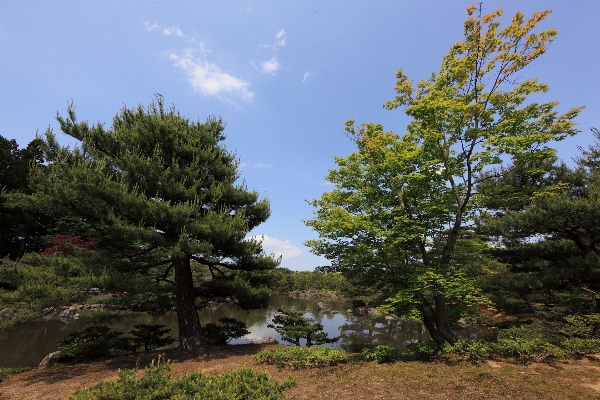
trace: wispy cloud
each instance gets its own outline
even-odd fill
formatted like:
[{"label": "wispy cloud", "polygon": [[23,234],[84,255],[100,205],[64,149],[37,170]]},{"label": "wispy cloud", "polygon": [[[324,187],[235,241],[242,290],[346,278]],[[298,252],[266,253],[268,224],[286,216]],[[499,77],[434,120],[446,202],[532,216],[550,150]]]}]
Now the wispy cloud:
[{"label": "wispy cloud", "polygon": [[269,169],[273,167],[273,164],[257,163],[253,164],[249,164],[244,162],[245,163],[240,163],[239,166],[240,168],[248,166],[249,167],[263,169]]},{"label": "wispy cloud", "polygon": [[267,236],[266,234],[262,236],[252,236],[247,239],[256,240],[260,242],[262,241],[262,247],[264,251],[268,254],[273,254],[277,257],[282,257],[282,259],[297,257],[302,253],[300,249],[292,244],[287,240],[283,241],[277,238]]},{"label": "wispy cloud", "polygon": [[282,67],[275,56],[272,57],[272,58],[268,60],[263,62],[259,62],[258,65],[253,62],[251,63],[254,67],[257,70],[262,73],[270,74],[273,75]]},{"label": "wispy cloud", "polygon": [[188,75],[189,81],[193,89],[207,96],[215,96],[224,100],[228,100],[223,95],[233,95],[241,98],[246,101],[252,101],[254,93],[249,90],[250,83],[229,74],[221,70],[216,64],[208,62],[206,59],[196,59],[191,51],[187,51],[180,55],[174,53],[170,55],[170,59],[175,62],[175,66],[181,68]]},{"label": "wispy cloud", "polygon": [[258,163],[253,165],[254,168],[269,169],[273,167],[273,164],[270,164]]},{"label": "wispy cloud", "polygon": [[161,30],[165,35],[174,35],[182,37],[187,37],[179,28],[174,26],[172,27],[162,27],[155,22],[151,24],[149,22],[145,22],[146,30],[151,31],[157,29]]},{"label": "wispy cloud", "polygon": [[312,75],[311,73],[307,71],[304,75],[302,79],[302,83],[305,83],[310,76]]},{"label": "wispy cloud", "polygon": [[285,46],[286,42],[286,37],[285,39],[286,33],[284,29],[281,29],[276,35],[276,41],[277,39],[276,45],[280,47],[281,47]]},{"label": "wispy cloud", "polygon": [[282,29],[277,32],[275,36],[275,40],[274,44],[270,45],[265,45],[261,44],[262,47],[268,48],[276,50],[286,45],[286,36],[287,34],[284,29]]}]

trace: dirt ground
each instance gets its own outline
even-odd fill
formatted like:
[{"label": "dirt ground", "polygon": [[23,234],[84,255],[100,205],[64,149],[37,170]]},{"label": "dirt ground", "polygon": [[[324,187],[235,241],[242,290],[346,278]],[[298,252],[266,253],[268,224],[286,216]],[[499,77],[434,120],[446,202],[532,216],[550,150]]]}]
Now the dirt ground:
[{"label": "dirt ground", "polygon": [[[347,364],[319,369],[279,370],[274,366],[254,365],[251,356],[263,348],[272,346],[256,345],[242,345],[210,348],[209,352],[200,356],[183,358],[174,351],[167,352],[165,357],[172,360],[172,375],[178,376],[187,372],[201,371],[210,374],[233,369],[245,365],[267,372],[272,379],[283,382],[290,374],[298,380],[298,386],[285,392],[292,399],[490,399],[600,399],[600,355],[585,358],[565,363],[536,363],[525,365],[507,361],[489,361],[476,365],[461,361],[403,362],[384,364],[363,361],[359,355],[351,355]],[[157,352],[114,357],[77,364],[60,364],[47,368],[12,376],[0,384],[0,399],[57,399],[66,398],[74,391],[104,380],[115,378],[119,369],[133,368],[137,364],[141,370],[157,357]]]}]

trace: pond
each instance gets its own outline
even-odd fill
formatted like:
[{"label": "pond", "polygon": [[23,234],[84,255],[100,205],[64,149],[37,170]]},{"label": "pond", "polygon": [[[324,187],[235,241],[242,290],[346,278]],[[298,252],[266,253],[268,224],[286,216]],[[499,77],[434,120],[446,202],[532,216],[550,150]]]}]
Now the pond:
[{"label": "pond", "polygon": [[[200,310],[201,323],[216,322],[221,318],[230,317],[245,322],[250,333],[242,338],[232,340],[230,344],[244,344],[254,340],[272,337],[285,344],[275,330],[267,327],[279,307],[305,311],[304,316],[313,318],[323,325],[330,338],[340,336],[340,341],[329,346],[338,347],[343,343],[355,342],[384,344],[399,348],[403,348],[407,344],[417,341],[429,340],[429,336],[422,323],[414,321],[388,320],[382,317],[375,318],[367,316],[350,314],[345,311],[351,307],[350,301],[323,301],[332,306],[332,310],[339,313],[320,313],[317,306],[317,300],[296,298],[283,295],[273,295],[270,299],[268,308],[246,312],[228,304]],[[14,367],[37,366],[46,355],[57,350],[57,340],[73,332],[90,326],[99,316],[96,315],[69,321],[54,319],[28,322],[0,334],[0,367]],[[170,313],[160,316],[153,316],[141,313],[119,313],[107,323],[113,330],[127,332],[133,329],[135,324],[161,324],[172,330],[169,334],[177,339],[178,334],[176,313]],[[476,338],[488,333],[484,328],[475,326],[457,333],[462,338]]]}]

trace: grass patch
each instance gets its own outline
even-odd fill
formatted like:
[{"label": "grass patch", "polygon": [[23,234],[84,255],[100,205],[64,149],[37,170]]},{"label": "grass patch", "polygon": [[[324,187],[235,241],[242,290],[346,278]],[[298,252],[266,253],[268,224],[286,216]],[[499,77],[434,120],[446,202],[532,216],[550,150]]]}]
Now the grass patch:
[{"label": "grass patch", "polygon": [[284,391],[288,388],[296,386],[296,380],[290,376],[284,383],[270,382],[266,373],[258,372],[246,367],[212,376],[203,374],[199,372],[188,374],[178,379],[172,378],[169,373],[171,369],[169,360],[165,362],[160,355],[156,364],[154,362],[146,368],[143,377],[136,379],[137,369],[132,369],[119,372],[116,381],[106,381],[83,390],[77,391],[71,395],[70,400],[85,400],[100,399],[109,400],[188,399],[224,400],[235,399],[262,399],[275,400],[282,397]]},{"label": "grass patch", "polygon": [[331,366],[346,362],[347,358],[346,354],[343,350],[338,350],[322,347],[306,347],[290,346],[263,350],[253,356],[253,360],[258,364],[262,363],[275,365],[281,368],[285,367],[298,368],[310,368]]},{"label": "grass patch", "polygon": [[10,368],[2,367],[4,368],[0,368],[0,382],[4,381],[9,375],[12,375],[19,374],[37,369],[34,367],[26,367],[14,368]]}]

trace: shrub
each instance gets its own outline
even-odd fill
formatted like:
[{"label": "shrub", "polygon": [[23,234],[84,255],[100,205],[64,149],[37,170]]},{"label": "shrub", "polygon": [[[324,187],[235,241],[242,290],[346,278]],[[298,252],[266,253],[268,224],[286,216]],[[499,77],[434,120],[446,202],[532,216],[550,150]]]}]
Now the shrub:
[{"label": "shrub", "polygon": [[379,363],[391,362],[397,360],[398,356],[398,349],[394,348],[384,345],[378,345],[372,348],[363,348],[362,353],[363,357],[368,360],[375,360]]},{"label": "shrub", "polygon": [[121,338],[121,332],[111,331],[107,326],[92,326],[85,329],[74,332],[58,340],[58,345],[61,357],[73,358],[74,357],[93,357],[115,353],[132,352],[135,348],[130,338]]},{"label": "shrub", "polygon": [[120,371],[116,381],[106,381],[83,390],[76,391],[69,399],[74,400],[90,400],[94,399],[115,400],[177,399],[188,399],[193,398],[210,400],[231,399],[263,399],[274,400],[279,399],[287,388],[296,386],[296,380],[291,377],[282,383],[268,381],[267,373],[254,371],[250,368],[245,367],[213,376],[205,375],[199,372],[186,375],[178,379],[170,377],[170,361],[164,362],[160,355],[158,362],[147,367],[143,376],[138,379],[136,377],[137,369]]},{"label": "shrub", "polygon": [[247,328],[244,322],[238,321],[233,318],[222,318],[218,321],[223,325],[220,326],[214,323],[207,323],[202,329],[202,334],[208,345],[224,345],[234,338],[239,338],[250,333]]},{"label": "shrub", "polygon": [[600,351],[600,339],[568,337],[557,333],[549,327],[537,322],[527,326],[516,326],[499,330],[495,336],[488,339],[478,340],[459,340],[454,346],[447,348],[446,353],[455,354],[463,358],[473,361],[478,361],[483,358],[500,357],[513,357],[518,360],[527,362],[532,360],[541,361],[555,359],[562,359]]},{"label": "shrub", "polygon": [[421,360],[426,359],[431,359],[444,352],[444,348],[434,341],[430,340],[431,341],[412,343],[406,346],[402,353],[402,356],[412,359],[417,359]]},{"label": "shrub", "polygon": [[327,333],[323,332],[323,325],[310,318],[303,317],[303,313],[298,311],[278,309],[279,314],[273,318],[273,324],[268,324],[267,326],[276,330],[281,335],[282,339],[295,345],[300,347],[300,339],[306,339],[306,346],[309,347],[316,343],[317,345],[336,342],[339,337],[329,339]]},{"label": "shrub", "polygon": [[357,342],[350,342],[348,343],[342,343],[340,347],[344,350],[349,353],[361,353],[366,349],[371,349],[377,346],[371,343]]},{"label": "shrub", "polygon": [[518,359],[525,361],[533,359],[537,360],[541,360],[549,358],[566,358],[568,354],[565,350],[557,346],[551,332],[545,332],[538,326],[518,326],[505,329],[498,331],[497,340],[491,347],[494,353],[504,356],[513,356]]},{"label": "shrub", "polygon": [[494,344],[487,340],[472,340],[464,339],[458,341],[451,347],[446,350],[446,354],[454,354],[469,361],[478,362],[482,359],[488,358],[494,354]]},{"label": "shrub", "polygon": [[299,368],[308,368],[330,366],[339,364],[347,361],[346,353],[342,350],[338,350],[322,347],[316,347],[312,348],[291,346],[292,347],[283,347],[272,349],[265,349],[254,355],[253,360],[258,364],[264,363],[277,365],[280,368],[286,367]]},{"label": "shrub", "polygon": [[579,315],[569,315],[564,318],[566,322],[563,327],[558,331],[566,336],[584,338],[600,338],[600,314],[583,314]]},{"label": "shrub", "polygon": [[163,329],[166,325],[156,325],[140,324],[134,326],[136,329],[129,332],[135,337],[132,340],[135,348],[143,346],[145,351],[148,351],[157,348],[166,346],[175,342],[174,338],[170,336],[166,337],[161,336],[171,331],[171,329]]}]

